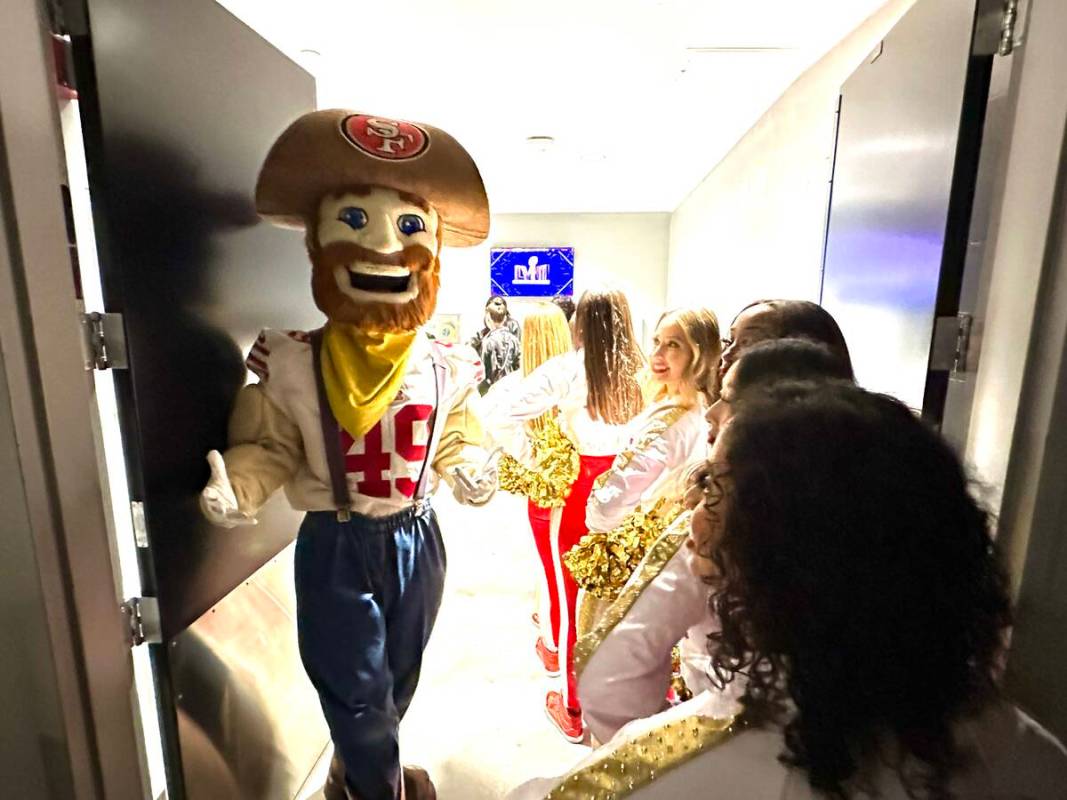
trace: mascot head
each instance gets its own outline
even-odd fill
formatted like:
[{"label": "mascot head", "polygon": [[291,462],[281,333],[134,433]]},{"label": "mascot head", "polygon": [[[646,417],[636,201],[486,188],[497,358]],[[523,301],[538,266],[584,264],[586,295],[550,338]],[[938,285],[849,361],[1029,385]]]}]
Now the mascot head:
[{"label": "mascot head", "polygon": [[480,242],[488,235],[488,205],[481,177],[469,154],[450,135],[431,126],[375,117],[341,109],[307,113],[289,126],[271,148],[256,184],[256,207],[261,216],[277,225],[304,229],[312,267],[312,289],[316,304],[331,321],[351,324],[366,330],[407,331],[426,323],[434,311],[440,279],[439,255],[442,245],[467,246]]}]

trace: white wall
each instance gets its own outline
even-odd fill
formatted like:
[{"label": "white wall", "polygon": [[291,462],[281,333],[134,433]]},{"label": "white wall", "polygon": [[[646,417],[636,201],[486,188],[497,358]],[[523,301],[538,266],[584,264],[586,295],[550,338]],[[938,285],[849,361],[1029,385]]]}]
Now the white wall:
[{"label": "white wall", "polygon": [[[638,336],[642,336],[642,323],[648,337],[665,303],[669,221],[668,213],[634,214],[503,214],[492,217],[490,234],[486,242],[475,248],[446,248],[442,255],[442,284],[437,307],[437,313],[462,314],[461,331],[465,339],[481,327],[485,302],[490,295],[489,249],[501,246],[573,246],[575,250],[575,300],[587,288],[618,288],[625,292],[631,304]],[[522,317],[522,300],[513,300],[508,303],[515,316]]]},{"label": "white wall", "polygon": [[725,324],[746,304],[763,296],[818,300],[824,231],[833,148],[836,105],[840,87],[915,0],[892,0],[830,51],[798,79],[683,202],[672,216],[667,282],[667,303],[702,302],[714,309]]}]

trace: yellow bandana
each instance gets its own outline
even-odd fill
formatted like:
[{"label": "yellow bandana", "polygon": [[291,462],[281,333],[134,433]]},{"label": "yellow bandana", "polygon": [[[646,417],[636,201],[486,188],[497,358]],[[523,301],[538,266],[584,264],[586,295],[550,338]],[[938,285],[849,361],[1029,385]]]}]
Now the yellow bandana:
[{"label": "yellow bandana", "polygon": [[380,420],[388,406],[397,395],[405,373],[405,368],[418,331],[396,333],[365,331],[351,325],[328,322],[324,331],[321,356],[322,375],[329,404],[340,425],[354,437],[362,437]]}]

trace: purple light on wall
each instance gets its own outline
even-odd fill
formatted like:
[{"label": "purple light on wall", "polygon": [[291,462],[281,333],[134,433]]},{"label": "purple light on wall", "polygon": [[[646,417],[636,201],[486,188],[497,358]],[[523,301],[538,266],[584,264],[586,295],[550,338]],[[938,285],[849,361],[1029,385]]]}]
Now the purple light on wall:
[{"label": "purple light on wall", "polygon": [[834,295],[839,301],[868,305],[886,305],[918,311],[929,311],[935,301],[942,257],[943,239],[940,235],[871,230],[855,230],[839,234],[835,239],[832,253],[828,253],[827,270],[833,272]]}]

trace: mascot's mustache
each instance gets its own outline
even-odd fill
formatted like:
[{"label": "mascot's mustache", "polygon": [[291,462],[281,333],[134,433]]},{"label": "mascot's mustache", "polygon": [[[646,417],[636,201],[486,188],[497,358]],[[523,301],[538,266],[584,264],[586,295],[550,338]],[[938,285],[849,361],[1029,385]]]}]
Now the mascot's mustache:
[{"label": "mascot's mustache", "polygon": [[404,267],[413,273],[427,271],[433,267],[435,260],[433,252],[423,245],[411,245],[393,253],[382,253],[351,242],[334,242],[318,249],[311,255],[317,265],[331,269],[337,266],[344,266],[358,262]]}]

